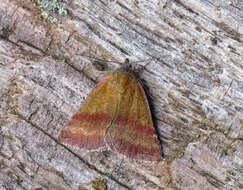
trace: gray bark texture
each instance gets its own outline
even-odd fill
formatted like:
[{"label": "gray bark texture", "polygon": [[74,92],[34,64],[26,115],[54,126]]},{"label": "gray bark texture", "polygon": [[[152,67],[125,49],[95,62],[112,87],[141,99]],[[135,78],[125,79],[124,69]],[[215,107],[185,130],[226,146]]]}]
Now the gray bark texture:
[{"label": "gray bark texture", "polygon": [[[0,0],[0,190],[13,190],[80,189],[163,190],[239,190],[243,188],[243,0],[146,0],[114,0],[85,0],[45,1],[57,4],[53,9],[44,6],[44,1],[16,0]],[[61,128],[66,124],[98,82],[104,76],[95,69],[93,57],[108,60],[107,67],[112,70],[127,58],[137,66],[140,66],[139,79],[143,82],[148,95],[155,125],[162,143],[164,159],[158,162],[152,162],[129,159],[109,150],[103,151],[91,151],[60,143],[57,138]]]}]

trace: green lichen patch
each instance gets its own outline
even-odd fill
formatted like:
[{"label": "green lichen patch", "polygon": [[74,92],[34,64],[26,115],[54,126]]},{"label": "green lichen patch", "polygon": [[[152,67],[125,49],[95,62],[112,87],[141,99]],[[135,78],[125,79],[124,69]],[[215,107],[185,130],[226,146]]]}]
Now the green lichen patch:
[{"label": "green lichen patch", "polygon": [[14,179],[14,182],[18,185],[19,185],[24,181],[22,180],[18,177]]},{"label": "green lichen patch", "polygon": [[106,190],[107,188],[107,180],[105,179],[101,179],[99,178],[92,181],[92,186],[94,190]]},{"label": "green lichen patch", "polygon": [[58,20],[56,16],[57,14],[60,15],[65,15],[67,14],[67,10],[63,7],[63,4],[59,1],[61,0],[33,0],[31,1],[35,4],[34,5],[40,8],[40,13],[42,18],[47,20],[52,23],[56,23]]}]

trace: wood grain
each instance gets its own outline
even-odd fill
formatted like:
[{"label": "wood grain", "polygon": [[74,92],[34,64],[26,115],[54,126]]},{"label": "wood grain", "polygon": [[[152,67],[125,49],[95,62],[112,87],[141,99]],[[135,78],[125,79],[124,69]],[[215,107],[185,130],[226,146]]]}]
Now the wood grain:
[{"label": "wood grain", "polygon": [[[63,2],[68,15],[56,15],[58,21],[54,24],[40,17],[40,8],[29,1],[6,0],[0,2],[0,189],[92,189],[92,183],[98,179],[106,179],[108,189],[173,189],[177,190],[230,189],[243,189],[243,173],[242,169],[243,157],[243,43],[243,3],[238,0],[212,0],[138,1],[87,1],[79,0]],[[146,162],[126,159],[111,151],[89,151],[60,143],[57,139],[60,130],[78,109],[85,98],[103,76],[95,70],[89,55],[114,62],[107,62],[108,68],[115,68],[127,58],[138,66],[143,66],[139,76],[146,89],[152,109],[153,119],[163,146],[165,160],[158,162]]]}]

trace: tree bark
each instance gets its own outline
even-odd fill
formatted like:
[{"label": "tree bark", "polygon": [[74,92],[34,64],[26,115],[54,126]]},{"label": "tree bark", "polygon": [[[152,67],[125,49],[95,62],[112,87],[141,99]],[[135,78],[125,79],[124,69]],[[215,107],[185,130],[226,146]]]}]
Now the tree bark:
[{"label": "tree bark", "polygon": [[[130,189],[202,190],[206,189],[235,190],[243,188],[243,58],[243,2],[238,0],[220,0],[129,1],[86,1],[80,0],[60,2],[68,14],[58,14],[59,8],[47,11],[34,1],[0,0],[0,178],[0,189]],[[125,158],[112,151],[91,151],[60,143],[57,138],[60,130],[66,124],[101,78],[101,74],[95,71],[92,57],[112,61],[107,63],[108,68],[114,69],[127,58],[136,65],[143,68],[138,77],[144,83],[150,103],[154,123],[162,143],[164,160],[157,162],[147,162]]]}]

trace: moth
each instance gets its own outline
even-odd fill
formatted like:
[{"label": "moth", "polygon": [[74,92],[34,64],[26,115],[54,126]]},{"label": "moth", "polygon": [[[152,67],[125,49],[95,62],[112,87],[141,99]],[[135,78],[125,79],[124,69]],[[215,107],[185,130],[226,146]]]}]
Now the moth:
[{"label": "moth", "polygon": [[59,140],[64,143],[75,145],[90,150],[108,147],[112,150],[133,159],[138,159],[156,161],[161,159],[161,146],[155,131],[145,91],[140,83],[131,72],[130,72],[125,69],[116,71],[112,74],[102,79],[92,91],[75,115],[71,119],[67,125],[62,129],[59,135]]}]

